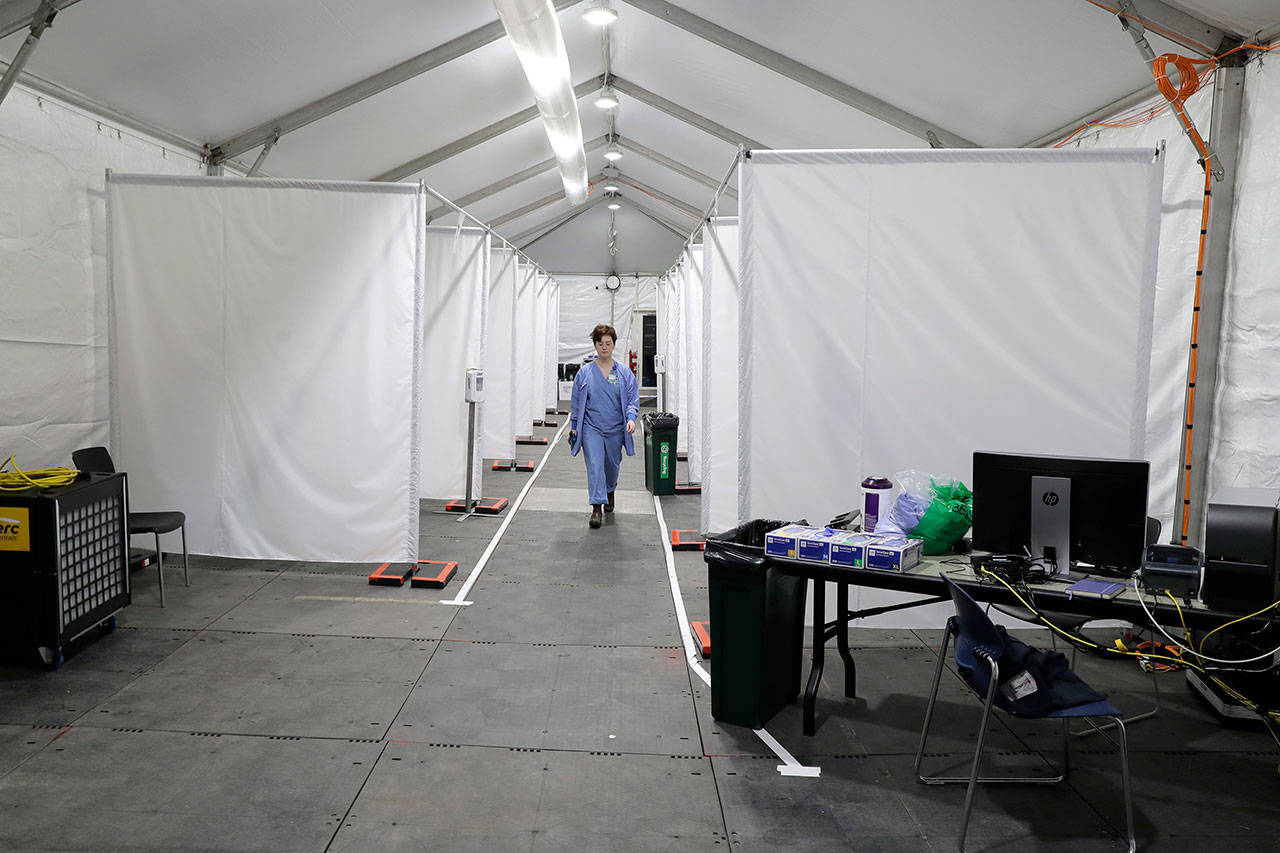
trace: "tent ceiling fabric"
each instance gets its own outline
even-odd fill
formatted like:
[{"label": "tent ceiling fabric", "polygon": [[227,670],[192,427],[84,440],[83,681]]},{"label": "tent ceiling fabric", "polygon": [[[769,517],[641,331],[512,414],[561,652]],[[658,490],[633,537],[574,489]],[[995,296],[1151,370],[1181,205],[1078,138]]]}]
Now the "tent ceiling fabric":
[{"label": "tent ceiling fabric", "polygon": [[[707,131],[716,129],[773,148],[919,148],[928,144],[921,136],[848,105],[848,92],[879,100],[920,122],[988,147],[1019,147],[1151,84],[1150,74],[1104,0],[1065,0],[1021,5],[1004,0],[912,0],[852,6],[844,0],[809,0],[801,6],[761,0],[616,0],[607,70],[600,30],[582,19],[583,3],[556,0],[575,83],[586,88],[579,102],[585,141],[608,134],[608,117],[593,107],[594,79],[608,71],[617,76],[619,100],[613,130],[628,143],[618,171],[650,193],[623,186],[623,195],[685,232],[698,224],[686,211],[704,211],[733,157],[737,144]],[[423,57],[481,45],[282,135],[263,163],[261,175],[369,180],[444,149],[452,155],[402,179],[423,181],[452,199],[462,198],[530,171],[552,157],[540,123],[529,120],[459,152],[449,146],[532,106],[532,96],[505,36],[486,40],[497,17],[490,0],[233,0],[201,5],[154,0],[80,0],[64,7],[33,53],[26,72],[81,94],[94,104],[186,139],[214,145],[281,119]],[[675,261],[681,241],[650,216],[627,205],[615,214],[599,204],[532,244],[528,253],[550,271],[662,272]],[[1136,6],[1183,12],[1238,35],[1275,34],[1280,17],[1274,0],[1135,0]],[[554,165],[473,201],[467,208],[486,222],[509,216],[556,191]],[[538,232],[571,212],[559,201],[513,218],[498,230],[506,237]],[[0,58],[12,58],[26,35],[25,25],[0,40]],[[33,0],[0,0],[0,23],[15,20]],[[602,144],[588,152],[588,173],[599,174],[606,164]],[[747,57],[755,52],[777,54],[789,61],[776,70]],[[1148,30],[1155,52],[1188,52]],[[617,221],[617,257],[606,248],[611,217]],[[795,66],[827,92],[796,82]],[[718,213],[735,214],[736,200],[722,197]],[[259,154],[256,146],[238,156],[245,167]],[[726,33],[720,45],[703,38],[706,33]]]}]

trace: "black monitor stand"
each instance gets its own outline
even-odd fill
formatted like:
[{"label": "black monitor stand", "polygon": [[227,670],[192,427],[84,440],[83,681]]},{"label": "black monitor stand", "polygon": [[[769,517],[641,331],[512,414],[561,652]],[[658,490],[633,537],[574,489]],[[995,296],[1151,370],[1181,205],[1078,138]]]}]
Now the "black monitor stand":
[{"label": "black monitor stand", "polygon": [[1033,476],[1031,480],[1030,503],[1030,532],[1032,559],[1046,558],[1046,564],[1055,563],[1053,575],[1063,577],[1068,576],[1070,565],[1071,480],[1065,477]]}]

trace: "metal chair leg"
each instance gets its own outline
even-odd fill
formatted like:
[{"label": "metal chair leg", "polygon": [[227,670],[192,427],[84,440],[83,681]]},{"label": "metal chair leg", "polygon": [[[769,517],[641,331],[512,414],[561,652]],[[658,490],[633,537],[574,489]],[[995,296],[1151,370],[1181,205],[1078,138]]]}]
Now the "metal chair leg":
[{"label": "metal chair leg", "polygon": [[1120,719],[1115,719],[1113,724],[1108,724],[1107,728],[1114,728],[1118,734],[1118,739],[1121,761],[1122,789],[1125,812],[1128,841],[1128,853],[1135,853],[1136,847],[1136,838],[1134,829],[1130,779],[1129,760],[1127,746],[1127,734],[1124,721]]},{"label": "metal chair leg", "polygon": [[[1161,704],[1159,690],[1159,671],[1153,667],[1151,671],[1154,700],[1154,706],[1148,710],[1134,715],[1127,715],[1121,719],[1127,724],[1133,723],[1156,716],[1161,709]],[[1089,736],[1098,732],[1104,732],[1116,726],[1115,721],[1100,725],[1093,725],[1088,729],[1072,732],[1073,736],[1080,737]],[[1071,666],[1074,671],[1074,658]]]},{"label": "metal chair leg", "polygon": [[927,706],[920,739],[914,765],[914,770],[918,780],[926,784],[943,784],[942,780],[926,777],[921,774],[921,767],[933,714],[936,704],[940,680],[944,667],[951,633],[949,625],[944,631],[944,637],[939,651],[937,664],[935,668],[934,679]]},{"label": "metal chair leg", "polygon": [[189,587],[188,560],[188,553],[187,544],[185,540],[185,523],[180,528],[183,550],[184,584]]},{"label": "metal chair leg", "polygon": [[163,572],[163,557],[160,545],[158,532],[153,531],[155,543],[157,569],[160,598],[160,603],[163,608],[165,605],[164,581]]},{"label": "metal chair leg", "polygon": [[966,793],[958,842],[958,849],[963,853],[967,828],[971,815],[974,797],[979,779],[980,764],[996,688],[998,681],[998,666],[995,660],[986,657],[991,666],[990,682],[984,704],[975,751]]}]

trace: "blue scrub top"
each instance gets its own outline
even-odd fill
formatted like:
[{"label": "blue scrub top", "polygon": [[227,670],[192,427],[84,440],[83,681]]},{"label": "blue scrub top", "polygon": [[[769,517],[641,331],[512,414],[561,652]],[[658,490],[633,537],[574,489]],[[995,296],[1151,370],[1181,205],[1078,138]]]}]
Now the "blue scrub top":
[{"label": "blue scrub top", "polygon": [[615,366],[606,379],[596,363],[590,363],[581,368],[588,373],[588,392],[583,411],[583,424],[602,434],[609,435],[624,431],[626,420],[624,416],[619,388],[622,380]]}]

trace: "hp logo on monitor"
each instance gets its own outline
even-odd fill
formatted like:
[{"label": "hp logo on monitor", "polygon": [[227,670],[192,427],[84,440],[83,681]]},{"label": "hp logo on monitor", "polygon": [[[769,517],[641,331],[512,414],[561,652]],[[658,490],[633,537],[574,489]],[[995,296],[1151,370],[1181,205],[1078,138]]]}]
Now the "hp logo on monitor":
[{"label": "hp logo on monitor", "polygon": [[1056,506],[1060,500],[1059,495],[1051,490],[1043,493],[1042,498],[1042,502],[1047,506]]}]

